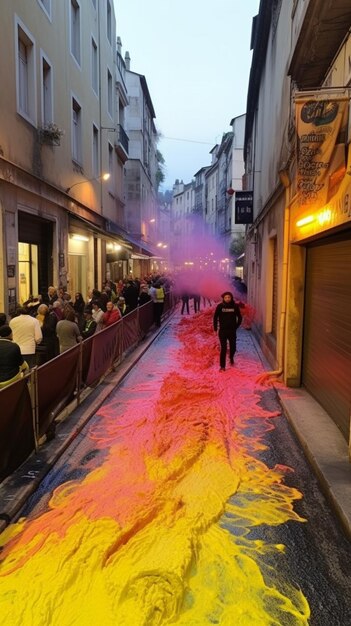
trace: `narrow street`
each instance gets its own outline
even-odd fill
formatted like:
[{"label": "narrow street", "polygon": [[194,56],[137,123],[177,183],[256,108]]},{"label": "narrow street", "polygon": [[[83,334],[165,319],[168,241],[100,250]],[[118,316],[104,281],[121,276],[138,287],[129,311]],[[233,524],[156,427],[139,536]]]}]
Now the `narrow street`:
[{"label": "narrow street", "polygon": [[4,556],[0,567],[0,612],[3,626],[38,626],[109,625],[132,626],[174,624],[185,626],[213,624],[236,626],[302,626],[346,626],[351,623],[351,548],[325,498],[281,410],[274,388],[258,386],[255,378],[265,370],[250,331],[239,330],[235,366],[219,373],[218,338],[212,328],[213,309],[208,308],[196,316],[175,314],[152,345],[76,439],[27,504],[18,523],[9,526],[0,538]]}]

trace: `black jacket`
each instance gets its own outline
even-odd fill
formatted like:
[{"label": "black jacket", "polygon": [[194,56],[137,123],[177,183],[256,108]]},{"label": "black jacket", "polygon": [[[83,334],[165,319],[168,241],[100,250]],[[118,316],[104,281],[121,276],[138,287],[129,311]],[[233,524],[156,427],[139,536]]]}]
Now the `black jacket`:
[{"label": "black jacket", "polygon": [[233,300],[228,303],[223,302],[217,305],[214,315],[213,322],[214,330],[217,331],[218,323],[221,331],[235,331],[240,325],[242,320],[242,316],[240,312],[239,306]]}]

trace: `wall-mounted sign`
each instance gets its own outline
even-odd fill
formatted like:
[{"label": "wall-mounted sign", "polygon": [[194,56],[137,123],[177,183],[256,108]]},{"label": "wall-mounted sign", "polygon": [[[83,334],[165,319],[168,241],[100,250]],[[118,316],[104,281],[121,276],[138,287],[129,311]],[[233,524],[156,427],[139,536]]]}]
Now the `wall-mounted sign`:
[{"label": "wall-mounted sign", "polygon": [[251,224],[253,221],[253,191],[235,191],[235,224]]},{"label": "wall-mounted sign", "polygon": [[15,265],[8,265],[7,268],[7,277],[12,278],[10,277],[15,277]]}]

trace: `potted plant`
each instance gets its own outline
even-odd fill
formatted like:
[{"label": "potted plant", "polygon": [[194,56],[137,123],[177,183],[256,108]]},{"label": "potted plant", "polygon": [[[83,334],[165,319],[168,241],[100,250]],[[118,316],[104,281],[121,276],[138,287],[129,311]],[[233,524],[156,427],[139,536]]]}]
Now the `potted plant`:
[{"label": "potted plant", "polygon": [[65,133],[59,126],[53,122],[49,122],[51,123],[46,124],[39,129],[40,139],[41,143],[45,143],[51,145],[60,145],[60,139]]}]

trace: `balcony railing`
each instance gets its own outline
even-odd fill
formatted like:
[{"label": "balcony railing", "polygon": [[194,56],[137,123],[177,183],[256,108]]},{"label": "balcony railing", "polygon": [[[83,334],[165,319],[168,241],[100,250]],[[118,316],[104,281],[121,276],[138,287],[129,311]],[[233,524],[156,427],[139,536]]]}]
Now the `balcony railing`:
[{"label": "balcony railing", "polygon": [[129,152],[129,139],[125,131],[122,126],[123,125],[118,124],[118,140],[119,142],[125,150],[128,156]]}]

